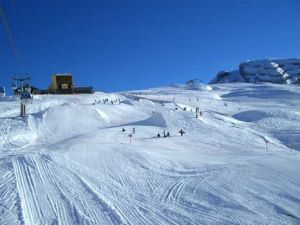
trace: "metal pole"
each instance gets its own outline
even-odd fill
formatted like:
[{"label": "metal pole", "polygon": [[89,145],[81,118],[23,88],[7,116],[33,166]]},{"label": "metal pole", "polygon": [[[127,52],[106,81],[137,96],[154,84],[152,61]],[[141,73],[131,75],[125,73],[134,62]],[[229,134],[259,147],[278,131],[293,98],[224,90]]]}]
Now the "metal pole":
[{"label": "metal pole", "polygon": [[[25,116],[25,106],[21,101],[21,115],[22,117]],[[24,86],[23,88],[23,82],[21,82],[21,96],[24,90],[23,91]]]},{"label": "metal pole", "polygon": [[22,117],[26,116],[26,108],[25,103],[24,105],[21,101],[20,108],[20,116]]}]

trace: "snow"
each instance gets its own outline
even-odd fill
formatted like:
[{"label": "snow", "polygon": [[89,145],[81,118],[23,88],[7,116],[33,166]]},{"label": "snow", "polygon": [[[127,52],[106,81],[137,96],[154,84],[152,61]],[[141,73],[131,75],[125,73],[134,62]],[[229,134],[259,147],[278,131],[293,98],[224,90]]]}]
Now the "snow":
[{"label": "snow", "polygon": [[[212,85],[190,83],[181,85],[118,93],[104,93],[98,92],[92,95],[62,95],[34,96],[32,104],[28,106],[28,117],[19,118],[19,99],[4,96],[0,99],[0,224],[164,224],[300,224],[300,131],[300,87],[293,85],[235,83]],[[156,138],[157,133],[163,134],[170,131],[171,137],[165,138]],[[199,107],[203,115],[196,118],[195,107]],[[109,102],[120,98],[121,104]],[[180,128],[186,132],[184,136],[179,135]],[[103,104],[102,99],[109,99],[108,103]],[[285,61],[280,61],[276,64],[281,65]]]}]

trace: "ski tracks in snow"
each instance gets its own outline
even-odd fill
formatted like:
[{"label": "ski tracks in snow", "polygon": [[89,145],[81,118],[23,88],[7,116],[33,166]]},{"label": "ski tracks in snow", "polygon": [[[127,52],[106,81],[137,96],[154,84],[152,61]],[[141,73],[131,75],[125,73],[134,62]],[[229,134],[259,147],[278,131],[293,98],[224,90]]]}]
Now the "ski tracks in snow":
[{"label": "ski tracks in snow", "polygon": [[[177,206],[170,207],[169,203],[160,203],[149,197],[144,195],[132,192],[114,182],[102,181],[97,178],[87,174],[88,172],[64,158],[58,154],[55,155],[46,153],[26,153],[28,154],[17,155],[12,158],[12,162],[16,183],[17,191],[20,201],[19,213],[22,219],[22,224],[129,224],[195,224],[193,215]],[[176,192],[179,196],[180,191]]]},{"label": "ski tracks in snow", "polygon": [[30,153],[28,154],[14,157],[12,160],[14,168],[18,192],[21,200],[22,212],[25,224],[121,224],[122,222],[120,217],[116,211],[97,194],[92,186],[84,181],[84,180],[66,167],[58,164],[50,154]]}]

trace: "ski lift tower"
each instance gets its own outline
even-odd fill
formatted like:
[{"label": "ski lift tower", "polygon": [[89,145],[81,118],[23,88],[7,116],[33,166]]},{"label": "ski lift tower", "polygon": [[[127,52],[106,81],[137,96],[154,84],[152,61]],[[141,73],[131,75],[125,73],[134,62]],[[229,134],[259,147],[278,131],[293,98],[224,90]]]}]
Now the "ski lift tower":
[{"label": "ski lift tower", "polygon": [[20,91],[20,116],[22,117],[26,116],[26,104],[30,103],[32,99],[31,94],[28,90],[26,90],[24,86],[24,82],[27,81],[31,80],[32,79],[28,76],[20,77],[16,76],[12,78],[14,81],[18,82]]}]

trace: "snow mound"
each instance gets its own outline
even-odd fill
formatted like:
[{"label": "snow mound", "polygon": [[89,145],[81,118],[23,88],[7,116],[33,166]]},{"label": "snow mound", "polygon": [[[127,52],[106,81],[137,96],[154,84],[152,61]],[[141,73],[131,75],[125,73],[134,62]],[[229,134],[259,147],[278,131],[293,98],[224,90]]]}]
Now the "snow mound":
[{"label": "snow mound", "polygon": [[149,126],[164,127],[162,128],[167,127],[166,121],[165,120],[161,113],[154,113],[153,115],[148,118],[147,119],[134,122],[126,124],[121,125],[124,126],[130,126],[134,125],[139,126]]},{"label": "snow mound", "polygon": [[207,91],[211,91],[217,89],[217,87],[210,86],[198,81],[197,79],[187,81],[185,84],[174,84],[169,87],[184,89],[185,90],[190,90]]},{"label": "snow mound", "polygon": [[245,111],[240,113],[234,114],[232,117],[238,120],[245,122],[252,122],[260,120],[266,118],[268,116],[266,112],[255,110],[248,110],[250,111]]},{"label": "snow mound", "polygon": [[134,105],[131,101],[126,99],[126,100],[121,101],[121,103],[129,105]]},{"label": "snow mound", "polygon": [[290,90],[283,90],[276,88],[261,86],[260,88],[259,86],[255,89],[238,89],[226,94],[225,94],[220,97],[225,98],[236,98],[243,97],[261,99],[268,99],[272,96],[273,100],[277,99],[281,101],[292,100],[296,100],[300,98],[300,93]]},{"label": "snow mound", "polygon": [[107,125],[107,118],[103,118],[100,113],[96,110],[90,107],[79,106],[74,104],[69,104],[65,103],[59,106],[54,106],[30,115],[29,121],[30,126],[41,139],[50,140],[60,140],[64,139],[85,133],[98,128]]},{"label": "snow mound", "polygon": [[208,91],[212,91],[213,89],[213,87],[208,85],[207,84],[206,88]]},{"label": "snow mound", "polygon": [[161,113],[154,113],[152,116],[147,119],[141,121],[136,123],[138,125],[151,126],[166,127],[166,122],[164,118]]}]

